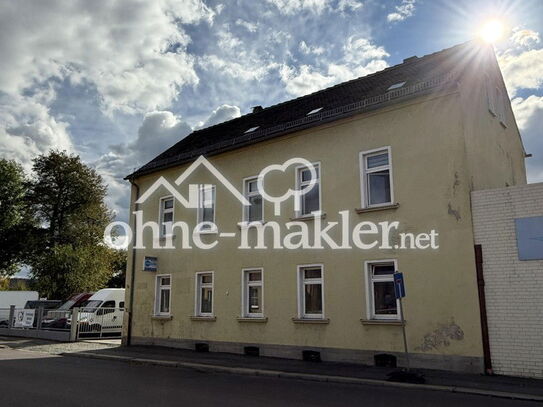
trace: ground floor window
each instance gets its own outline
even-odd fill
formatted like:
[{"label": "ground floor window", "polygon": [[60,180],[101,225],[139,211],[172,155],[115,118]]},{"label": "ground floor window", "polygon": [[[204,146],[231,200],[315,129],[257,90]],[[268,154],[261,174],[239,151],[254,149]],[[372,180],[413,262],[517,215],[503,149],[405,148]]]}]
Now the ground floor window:
[{"label": "ground floor window", "polygon": [[366,262],[368,310],[369,319],[400,319],[398,302],[395,296],[394,283],[393,275],[396,269],[396,260],[388,260],[384,261]]},{"label": "ground floor window", "polygon": [[213,272],[201,272],[196,274],[196,316],[213,316]]},{"label": "ground floor window", "polygon": [[156,279],[155,312],[156,315],[170,315],[171,286],[171,275],[158,275]]},{"label": "ground floor window", "polygon": [[242,316],[247,317],[263,317],[263,269],[245,269],[243,272],[243,277]]},{"label": "ground floor window", "polygon": [[324,317],[323,279],[323,269],[322,265],[305,265],[298,267],[299,291],[298,299],[299,315],[300,318],[311,318],[318,319]]}]

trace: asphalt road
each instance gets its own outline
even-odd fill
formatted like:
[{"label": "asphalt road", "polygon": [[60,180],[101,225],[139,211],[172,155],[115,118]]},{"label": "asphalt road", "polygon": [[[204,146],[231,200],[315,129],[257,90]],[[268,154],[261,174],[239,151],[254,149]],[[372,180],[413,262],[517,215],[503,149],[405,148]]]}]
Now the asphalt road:
[{"label": "asphalt road", "polygon": [[131,364],[120,362],[56,356],[34,352],[6,349],[0,349],[0,405],[8,407],[29,406],[43,407],[104,406],[122,407],[153,406],[242,406],[246,407],[269,406],[375,406],[441,406],[494,406],[535,406],[535,403],[480,396],[474,396],[435,391],[428,391],[361,385],[348,385],[302,381],[290,379],[271,378],[205,373],[184,369]]}]

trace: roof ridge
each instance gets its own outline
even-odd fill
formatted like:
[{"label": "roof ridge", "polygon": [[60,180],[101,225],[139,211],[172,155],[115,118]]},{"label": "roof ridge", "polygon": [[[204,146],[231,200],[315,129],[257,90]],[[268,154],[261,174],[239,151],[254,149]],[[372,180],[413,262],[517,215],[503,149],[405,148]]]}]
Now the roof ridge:
[{"label": "roof ridge", "polygon": [[249,112],[238,117],[203,128],[198,129],[188,134],[185,138],[189,137],[190,135],[228,123],[245,118],[254,114],[259,114],[268,111],[270,109],[278,107],[307,97],[326,92],[332,89],[352,83],[362,79],[373,77],[386,71],[390,71],[398,68],[408,63],[411,64],[420,62],[433,56],[465,46],[470,43],[473,43],[474,40],[469,40],[462,43],[436,51],[432,53],[417,57],[417,60],[408,62],[403,62],[363,76],[358,77],[318,90],[314,92],[268,106],[257,112]]}]

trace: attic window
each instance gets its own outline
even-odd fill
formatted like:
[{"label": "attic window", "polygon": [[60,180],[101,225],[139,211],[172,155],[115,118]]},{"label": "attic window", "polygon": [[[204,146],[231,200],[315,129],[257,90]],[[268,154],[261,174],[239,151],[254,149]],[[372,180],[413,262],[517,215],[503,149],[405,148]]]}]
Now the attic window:
[{"label": "attic window", "polygon": [[256,127],[252,127],[245,131],[244,133],[249,133],[253,132],[259,128],[261,126],[254,126]]},{"label": "attic window", "polygon": [[392,85],[386,90],[388,91],[400,88],[404,86],[406,82],[404,81],[402,82],[400,82]]},{"label": "attic window", "polygon": [[323,107],[318,108],[314,109],[307,113],[307,116],[317,113],[323,109]]}]

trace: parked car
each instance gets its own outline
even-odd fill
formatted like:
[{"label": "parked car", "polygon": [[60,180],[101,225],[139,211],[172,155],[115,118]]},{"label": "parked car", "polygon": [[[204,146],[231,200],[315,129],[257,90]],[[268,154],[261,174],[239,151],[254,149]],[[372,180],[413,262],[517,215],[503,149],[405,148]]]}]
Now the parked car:
[{"label": "parked car", "polygon": [[125,295],[125,289],[117,288],[107,288],[98,291],[90,297],[85,305],[81,310],[78,319],[80,336],[94,336],[98,334],[102,336],[109,336],[120,335],[122,331]]},{"label": "parked car", "polygon": [[17,309],[22,309],[29,300],[39,300],[39,295],[37,291],[0,291],[0,327],[6,327],[10,324],[8,324],[10,308],[13,304]]},{"label": "parked car", "polygon": [[68,325],[71,315],[71,310],[76,307],[81,307],[85,305],[93,294],[94,293],[80,293],[73,295],[57,309],[55,310],[48,311],[46,317],[42,321],[42,328],[59,329],[68,329]]}]

